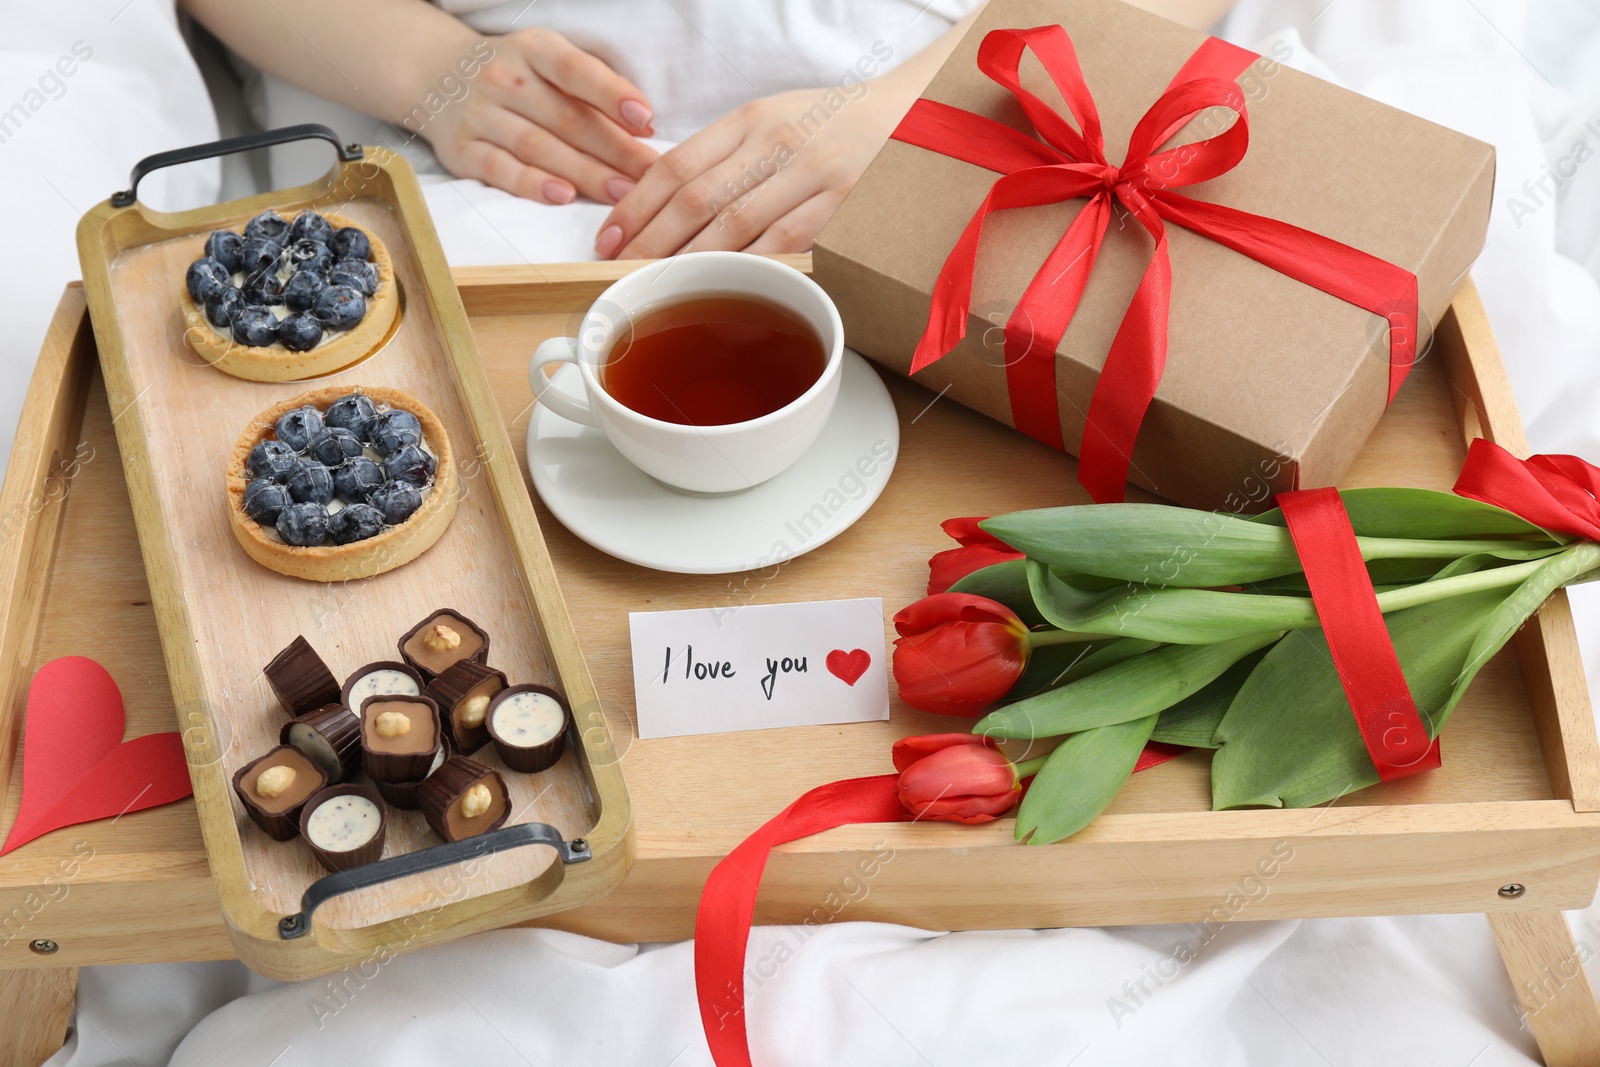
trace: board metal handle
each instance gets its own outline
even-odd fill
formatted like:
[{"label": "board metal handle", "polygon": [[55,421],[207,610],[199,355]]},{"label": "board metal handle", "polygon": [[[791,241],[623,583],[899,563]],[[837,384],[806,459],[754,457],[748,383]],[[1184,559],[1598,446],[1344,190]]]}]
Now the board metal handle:
[{"label": "board metal handle", "polygon": [[343,894],[530,844],[544,844],[554,848],[565,865],[582,862],[593,858],[587,842],[582,837],[569,842],[550,824],[535,822],[506,827],[459,841],[430,847],[324,876],[304,890],[299,913],[283,917],[277,926],[281,941],[297,939],[310,931],[314,912],[324,903]]},{"label": "board metal handle", "polygon": [[335,130],[323,124],[306,123],[227,138],[150,155],[137,163],[130,173],[130,187],[111,196],[112,207],[123,208],[135,203],[139,183],[153,171],[195,161],[309,139],[325,139],[336,148],[340,162],[352,162],[362,159],[363,149],[359,144],[342,142]]}]

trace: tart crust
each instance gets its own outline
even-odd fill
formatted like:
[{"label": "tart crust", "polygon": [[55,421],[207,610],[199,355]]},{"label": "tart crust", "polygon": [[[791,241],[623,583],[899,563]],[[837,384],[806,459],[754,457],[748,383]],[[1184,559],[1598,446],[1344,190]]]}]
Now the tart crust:
[{"label": "tart crust", "polygon": [[[185,325],[185,342],[211,366],[235,377],[259,382],[287,382],[324,375],[343,369],[371,354],[387,337],[399,313],[398,289],[391,259],[384,244],[367,228],[359,227],[367,234],[371,248],[371,259],[378,276],[378,289],[368,301],[366,314],[355,327],[304,352],[291,351],[280,344],[269,346],[241,346],[215,329],[184,286],[180,288]],[[346,218],[329,212],[323,216],[337,228],[358,225]]]},{"label": "tart crust", "polygon": [[[329,582],[366,578],[400,567],[421,555],[439,539],[454,516],[459,502],[458,477],[450,441],[441,422],[427,407],[405,392],[388,388],[341,385],[322,388],[277,403],[254,418],[246,427],[231,456],[227,471],[229,521],[237,540],[252,559],[276,572],[310,581]],[[423,504],[405,522],[387,529],[376,536],[347,545],[291,546],[271,538],[243,510],[243,495],[249,479],[245,464],[256,445],[273,435],[276,421],[287,411],[309,404],[323,410],[336,400],[355,391],[367,396],[375,403],[412,412],[420,421],[424,438],[438,460],[434,482]]]}]

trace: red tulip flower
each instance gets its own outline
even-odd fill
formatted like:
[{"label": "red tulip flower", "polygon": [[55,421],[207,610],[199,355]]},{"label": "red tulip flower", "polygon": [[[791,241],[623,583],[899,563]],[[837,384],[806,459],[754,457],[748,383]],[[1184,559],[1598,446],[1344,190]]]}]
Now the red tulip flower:
[{"label": "red tulip flower", "polygon": [[990,738],[966,733],[955,733],[904,738],[894,743],[892,754],[894,765],[899,772],[898,797],[903,808],[916,818],[973,824],[991,821],[1013,810],[1023,794],[1017,769]]},{"label": "red tulip flower", "polygon": [[962,546],[937,553],[929,560],[930,576],[927,591],[930,595],[945,592],[960,579],[975,571],[997,563],[1023,559],[1024,555],[981,529],[978,524],[984,519],[977,517],[950,518],[941,524],[941,528]]},{"label": "red tulip flower", "polygon": [[1030,654],[1029,631],[1016,614],[998,602],[974,595],[948,592],[932,595],[907,606],[894,617],[897,637],[892,666],[902,700],[918,710],[973,717],[1010,691],[1025,670]]}]

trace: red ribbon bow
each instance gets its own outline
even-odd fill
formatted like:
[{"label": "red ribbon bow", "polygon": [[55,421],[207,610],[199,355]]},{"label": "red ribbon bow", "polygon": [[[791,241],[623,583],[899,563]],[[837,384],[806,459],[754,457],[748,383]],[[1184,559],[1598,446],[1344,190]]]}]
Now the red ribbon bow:
[{"label": "red ribbon bow", "polygon": [[[1121,204],[1155,239],[1154,252],[1116,335],[1091,398],[1079,459],[1079,479],[1096,502],[1121,501],[1135,438],[1164,370],[1172,277],[1164,222],[1171,222],[1216,241],[1294,279],[1386,318],[1390,324],[1389,401],[1412,366],[1416,342],[1417,281],[1410,271],[1300,227],[1178,194],[1173,188],[1204,182],[1231,170],[1247,152],[1248,122],[1244,94],[1234,80],[1257,56],[1214,38],[1207,38],[1135,127],[1121,167],[1108,162],[1098,113],[1065,28],[1046,26],[1025,30],[999,29],[986,35],[979,49],[978,68],[1016,97],[1042,141],[986,117],[927,99],[917,100],[892,138],[1001,173],[949,254],[934,287],[930,317],[911,364],[913,374],[945,356],[965,335],[983,221],[991,212],[1089,198],[1023,294],[1004,328],[1008,385],[1016,428],[1057,449],[1063,448],[1055,379],[1055,352],[1077,309],[1112,215],[1112,200]],[[1036,54],[1077,121],[1077,128],[1020,83],[1019,65],[1026,48]],[[1213,106],[1227,107],[1238,118],[1220,134],[1164,151],[1156,151],[1198,115]]]}]

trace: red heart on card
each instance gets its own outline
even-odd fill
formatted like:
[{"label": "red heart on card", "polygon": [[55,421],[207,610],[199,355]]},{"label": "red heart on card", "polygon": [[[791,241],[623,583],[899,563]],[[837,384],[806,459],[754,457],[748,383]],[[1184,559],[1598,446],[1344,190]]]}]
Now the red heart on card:
[{"label": "red heart on card", "polygon": [[834,675],[852,687],[866,671],[871,664],[871,656],[866,650],[857,649],[847,652],[841,649],[836,649],[827,654],[826,661],[826,668]]},{"label": "red heart on card", "polygon": [[119,688],[106,670],[91,658],[73,656],[55,659],[36,672],[28,694],[24,735],[23,792],[17,817],[0,851],[0,856],[52,830],[169,803],[190,795],[192,790],[180,736],[176,731],[121,741],[125,723],[123,703]]}]

